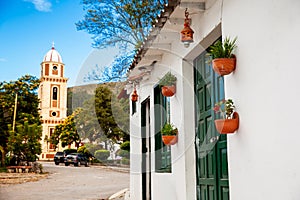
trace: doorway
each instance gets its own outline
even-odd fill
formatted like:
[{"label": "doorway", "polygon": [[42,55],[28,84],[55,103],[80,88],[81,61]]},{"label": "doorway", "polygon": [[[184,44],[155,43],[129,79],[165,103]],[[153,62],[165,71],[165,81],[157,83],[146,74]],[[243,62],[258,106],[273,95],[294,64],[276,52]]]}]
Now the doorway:
[{"label": "doorway", "polygon": [[225,98],[224,97],[224,81],[223,77],[217,75],[212,69],[210,60],[205,51],[195,59],[194,62],[195,100],[196,137],[195,140],[196,155],[197,185],[197,200],[229,200],[229,187],[228,174],[227,151],[227,135],[220,135],[216,130],[214,124],[215,115],[213,109],[214,104]]},{"label": "doorway", "polygon": [[142,200],[151,200],[151,147],[150,126],[150,98],[147,98],[141,105],[141,127],[142,157]]}]

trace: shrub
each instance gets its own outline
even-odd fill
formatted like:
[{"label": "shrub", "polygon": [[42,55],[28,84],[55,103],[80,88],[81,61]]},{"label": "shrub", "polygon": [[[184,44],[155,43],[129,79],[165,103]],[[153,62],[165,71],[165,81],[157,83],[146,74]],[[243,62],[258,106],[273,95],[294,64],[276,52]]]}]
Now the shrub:
[{"label": "shrub", "polygon": [[128,159],[129,159],[130,155],[130,152],[125,150],[122,150],[122,149],[118,151],[117,155],[122,156],[120,157],[124,157]]},{"label": "shrub", "polygon": [[89,153],[86,147],[84,146],[82,146],[78,148],[77,151],[79,153],[84,153],[82,154]]},{"label": "shrub", "polygon": [[43,172],[43,168],[42,164],[41,164],[37,162],[33,162],[32,165],[32,170],[34,173],[38,173],[42,174]]},{"label": "shrub", "polygon": [[103,146],[101,145],[89,143],[87,143],[84,145],[86,148],[90,153],[90,154],[95,155],[95,152],[98,150],[103,149]]},{"label": "shrub", "polygon": [[120,145],[120,148],[123,150],[130,151],[130,141],[126,141],[124,142]]},{"label": "shrub", "polygon": [[85,147],[87,146],[82,146],[78,148],[77,152],[80,153],[84,154],[86,157],[91,158],[94,156],[88,151],[89,150]]},{"label": "shrub", "polygon": [[129,165],[130,164],[130,160],[124,157],[123,159],[122,157],[122,164],[125,165]]},{"label": "shrub", "polygon": [[104,150],[98,150],[96,151],[94,156],[99,160],[101,161],[106,160],[108,160],[106,159],[110,156],[110,152],[108,150],[102,149]]},{"label": "shrub", "polygon": [[7,172],[7,169],[4,167],[0,167],[0,173]]}]

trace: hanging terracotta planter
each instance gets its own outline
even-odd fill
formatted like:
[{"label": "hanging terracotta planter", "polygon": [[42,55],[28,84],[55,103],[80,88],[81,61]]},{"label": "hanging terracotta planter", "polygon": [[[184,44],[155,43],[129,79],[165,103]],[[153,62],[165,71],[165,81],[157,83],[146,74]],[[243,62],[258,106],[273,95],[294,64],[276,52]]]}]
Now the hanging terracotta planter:
[{"label": "hanging terracotta planter", "polygon": [[176,92],[176,86],[174,85],[170,86],[163,86],[162,89],[162,94],[167,97],[172,97]]},{"label": "hanging terracotta planter", "polygon": [[239,127],[239,114],[236,112],[233,113],[233,118],[231,119],[221,119],[215,120],[215,124],[217,131],[221,134],[225,134],[234,133]]},{"label": "hanging terracotta planter", "polygon": [[171,145],[172,145],[176,144],[178,140],[178,136],[176,135],[163,135],[162,138],[163,143],[168,146]]},{"label": "hanging terracotta planter", "polygon": [[236,47],[236,43],[237,37],[231,40],[229,37],[225,37],[223,41],[219,40],[209,47],[208,55],[210,55],[213,60],[212,61],[212,67],[214,71],[218,74],[222,76],[227,75],[234,71],[236,67],[236,58],[233,52]]},{"label": "hanging terracotta planter", "polygon": [[134,102],[136,102],[138,99],[138,95],[136,90],[135,88],[131,96],[131,100]]},{"label": "hanging terracotta planter", "polygon": [[212,66],[215,72],[220,75],[223,76],[223,75],[227,75],[234,71],[236,67],[236,59],[235,57],[233,58],[217,58],[212,60]]},{"label": "hanging terracotta planter", "polygon": [[161,130],[162,138],[162,140],[165,145],[173,145],[177,143],[178,139],[178,130],[173,124],[167,123],[166,123]]},{"label": "hanging terracotta planter", "polygon": [[176,92],[176,83],[177,79],[175,75],[174,75],[170,72],[168,72],[160,79],[159,84],[161,86],[162,94],[167,97],[169,97],[173,96]]}]

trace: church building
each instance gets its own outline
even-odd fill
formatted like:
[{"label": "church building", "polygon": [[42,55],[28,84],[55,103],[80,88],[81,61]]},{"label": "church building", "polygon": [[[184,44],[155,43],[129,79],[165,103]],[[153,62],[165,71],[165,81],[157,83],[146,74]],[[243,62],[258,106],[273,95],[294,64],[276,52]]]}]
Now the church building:
[{"label": "church building", "polygon": [[[42,152],[40,155],[40,160],[45,160],[52,159],[57,150],[53,146],[48,140],[53,133],[56,125],[61,124],[66,117],[67,111],[67,84],[68,78],[64,77],[64,64],[61,56],[58,51],[54,47],[54,43],[51,48],[45,55],[41,64],[41,75],[40,79],[41,83],[38,92],[38,96],[40,100],[40,114],[42,118],[42,138],[41,142],[42,146]],[[60,148],[58,145],[58,150],[62,150]]]}]

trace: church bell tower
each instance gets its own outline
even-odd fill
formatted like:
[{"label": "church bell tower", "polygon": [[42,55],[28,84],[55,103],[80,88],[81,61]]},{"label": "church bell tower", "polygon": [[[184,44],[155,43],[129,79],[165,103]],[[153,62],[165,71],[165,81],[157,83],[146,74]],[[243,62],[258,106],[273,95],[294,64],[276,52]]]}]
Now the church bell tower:
[{"label": "church bell tower", "polygon": [[40,114],[42,118],[42,129],[43,129],[41,142],[42,146],[42,152],[39,159],[44,160],[53,159],[54,155],[56,151],[53,146],[48,140],[53,133],[56,125],[61,124],[66,117],[67,109],[67,83],[68,79],[64,77],[64,64],[60,55],[56,49],[53,44],[51,49],[47,52],[41,64],[41,71],[40,84],[38,94],[40,101]]}]

